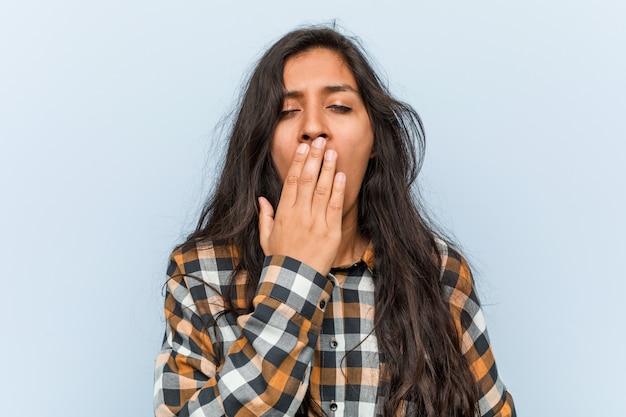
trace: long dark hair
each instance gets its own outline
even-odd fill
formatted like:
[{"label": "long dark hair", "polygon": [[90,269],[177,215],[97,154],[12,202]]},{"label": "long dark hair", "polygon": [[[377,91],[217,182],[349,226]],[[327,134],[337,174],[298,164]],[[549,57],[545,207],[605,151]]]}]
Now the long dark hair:
[{"label": "long dark hair", "polygon": [[251,75],[234,119],[223,169],[214,194],[204,207],[195,232],[188,237],[188,242],[205,240],[233,245],[239,254],[233,277],[244,270],[247,278],[247,307],[241,310],[231,303],[234,293],[224,295],[227,309],[238,314],[249,313],[262,268],[264,256],[259,243],[257,196],[265,196],[276,208],[282,185],[270,154],[271,139],[280,114],[284,92],[283,75],[284,64],[289,57],[312,48],[327,48],[339,54],[353,73],[372,123],[375,156],[370,160],[358,198],[358,230],[373,242],[375,257],[374,277],[375,287],[375,331],[383,360],[384,416],[394,416],[407,401],[414,405],[419,416],[475,416],[477,400],[477,385],[461,352],[459,339],[443,296],[440,280],[441,262],[435,240],[435,235],[413,194],[413,186],[422,162],[425,142],[421,120],[410,106],[393,99],[372,68],[358,42],[338,33],[334,28],[312,27],[290,32],[275,43],[262,57]]}]

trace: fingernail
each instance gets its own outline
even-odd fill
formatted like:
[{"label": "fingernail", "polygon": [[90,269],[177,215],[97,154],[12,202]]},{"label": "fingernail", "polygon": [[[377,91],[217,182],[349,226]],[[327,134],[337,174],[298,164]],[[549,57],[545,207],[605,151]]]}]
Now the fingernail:
[{"label": "fingernail", "polygon": [[318,148],[322,148],[324,144],[325,140],[325,139],[321,137],[317,137],[312,143],[313,147]]},{"label": "fingernail", "polygon": [[295,151],[299,154],[305,154],[307,150],[308,146],[306,143],[302,143],[297,147],[297,151]]},{"label": "fingernail", "polygon": [[345,182],[346,178],[345,174],[342,172],[340,172],[336,174],[336,180],[341,183]]},{"label": "fingernail", "polygon": [[325,160],[329,161],[333,161],[335,160],[337,155],[335,151],[333,150],[327,150],[325,153]]}]

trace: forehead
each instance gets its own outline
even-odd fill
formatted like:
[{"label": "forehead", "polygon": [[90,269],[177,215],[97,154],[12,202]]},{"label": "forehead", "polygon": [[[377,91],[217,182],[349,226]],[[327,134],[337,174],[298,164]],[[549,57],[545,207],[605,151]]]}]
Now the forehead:
[{"label": "forehead", "polygon": [[330,85],[347,85],[351,87],[356,91],[357,89],[356,81],[352,72],[341,55],[334,51],[324,48],[315,48],[297,54],[287,59],[283,72],[283,79],[286,91],[301,90],[312,88],[324,88]]}]

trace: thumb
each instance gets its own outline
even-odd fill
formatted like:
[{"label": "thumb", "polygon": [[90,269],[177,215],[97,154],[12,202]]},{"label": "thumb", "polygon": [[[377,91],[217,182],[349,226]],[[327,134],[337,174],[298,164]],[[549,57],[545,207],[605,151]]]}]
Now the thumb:
[{"label": "thumb", "polygon": [[270,202],[264,197],[258,197],[259,209],[259,230],[260,244],[262,248],[265,255],[268,256],[268,249],[269,237],[272,231],[274,223],[274,210]]}]

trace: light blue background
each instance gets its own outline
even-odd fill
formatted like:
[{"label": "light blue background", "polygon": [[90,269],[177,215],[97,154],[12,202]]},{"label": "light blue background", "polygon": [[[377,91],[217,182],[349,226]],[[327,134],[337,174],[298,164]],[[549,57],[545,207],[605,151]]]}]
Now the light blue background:
[{"label": "light blue background", "polygon": [[338,19],[345,28],[358,35],[386,73],[392,92],[416,108],[425,122],[428,144],[423,180],[426,198],[440,222],[457,237],[474,266],[501,374],[514,395],[520,416],[623,416],[624,360],[625,227],[624,164],[626,129],[626,7],[624,2],[541,1],[413,2],[328,2],[74,1],[41,2],[4,0],[0,5],[0,247],[2,266],[0,415],[36,416],[149,416],[152,412],[152,368],[162,334],[161,291],[169,251],[190,231],[212,181],[213,169],[224,145],[212,139],[215,123],[231,109],[246,71],[273,40],[298,25]]}]

